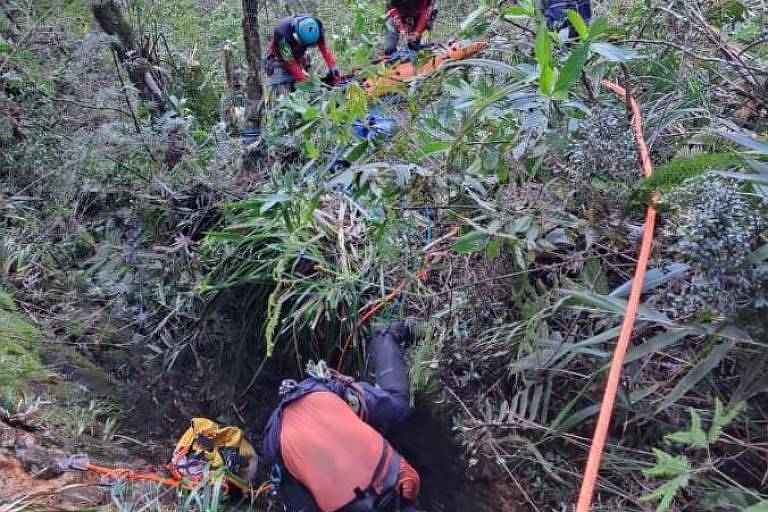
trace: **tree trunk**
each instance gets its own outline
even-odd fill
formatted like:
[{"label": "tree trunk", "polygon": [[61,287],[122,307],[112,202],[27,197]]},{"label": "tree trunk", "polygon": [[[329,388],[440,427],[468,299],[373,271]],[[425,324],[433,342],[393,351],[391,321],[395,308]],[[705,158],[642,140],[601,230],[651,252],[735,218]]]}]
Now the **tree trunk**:
[{"label": "tree trunk", "polygon": [[245,52],[249,67],[245,90],[245,115],[248,128],[259,128],[261,124],[261,109],[263,88],[262,83],[262,62],[261,45],[259,31],[258,13],[260,0],[242,0],[243,14],[243,31],[245,46]]}]

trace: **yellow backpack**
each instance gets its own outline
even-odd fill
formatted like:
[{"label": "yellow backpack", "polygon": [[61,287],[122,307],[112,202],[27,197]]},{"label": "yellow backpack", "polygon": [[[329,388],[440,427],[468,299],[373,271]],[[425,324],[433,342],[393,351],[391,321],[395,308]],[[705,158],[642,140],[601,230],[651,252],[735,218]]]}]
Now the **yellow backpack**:
[{"label": "yellow backpack", "polygon": [[214,469],[225,468],[232,474],[240,477],[247,481],[251,481],[255,476],[258,458],[252,445],[245,437],[244,432],[239,428],[231,426],[221,426],[208,418],[192,418],[191,425],[184,433],[176,444],[169,466],[170,471],[177,479],[186,478],[193,480],[199,480],[207,467]]}]

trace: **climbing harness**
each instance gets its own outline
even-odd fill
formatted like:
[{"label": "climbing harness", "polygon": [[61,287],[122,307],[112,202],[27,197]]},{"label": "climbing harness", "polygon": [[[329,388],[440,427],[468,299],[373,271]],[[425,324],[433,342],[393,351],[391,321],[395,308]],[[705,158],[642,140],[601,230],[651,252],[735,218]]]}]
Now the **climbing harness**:
[{"label": "climbing harness", "polygon": [[[634,325],[637,316],[652,244],[656,217],[656,213],[653,200],[647,209],[640,250],[625,314],[613,356],[600,410],[587,461],[575,512],[588,512],[590,508],[613,411],[620,378],[626,354],[631,338]],[[626,100],[632,113],[632,125],[640,157],[643,174],[647,178],[651,176],[653,171],[648,149],[643,134],[642,116],[637,102],[626,89],[613,82],[603,81],[602,85]]]},{"label": "climbing harness", "polygon": [[368,417],[368,412],[364,392],[352,377],[343,374],[338,371],[328,367],[324,360],[321,360],[316,363],[312,361],[308,361],[305,371],[308,376],[321,383],[328,383],[332,381],[338,382],[346,388],[345,399],[350,408],[359,416],[361,420],[366,421]]},{"label": "climbing harness", "polygon": [[363,421],[368,421],[368,412],[365,392],[354,379],[328,367],[324,360],[319,362],[309,361],[305,369],[308,378],[300,382],[290,379],[283,380],[280,387],[280,401],[273,411],[267,423],[265,430],[263,453],[266,463],[270,465],[270,485],[269,490],[272,495],[277,495],[282,486],[290,486],[299,485],[285,469],[283,465],[280,444],[280,433],[282,429],[283,407],[314,392],[331,392],[343,399],[351,409]]}]

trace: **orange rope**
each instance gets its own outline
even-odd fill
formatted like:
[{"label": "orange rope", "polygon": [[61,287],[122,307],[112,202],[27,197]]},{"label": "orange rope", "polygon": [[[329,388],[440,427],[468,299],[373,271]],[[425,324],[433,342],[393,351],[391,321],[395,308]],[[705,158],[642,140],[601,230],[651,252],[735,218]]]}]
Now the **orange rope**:
[{"label": "orange rope", "polygon": [[[355,332],[363,325],[386,305],[397,297],[405,288],[407,283],[406,279],[403,279],[395,288],[393,291],[388,294],[382,299],[376,302],[366,305],[360,312],[364,311],[356,323],[354,328],[344,343],[336,368],[339,372],[343,367],[346,354],[351,345]],[[424,283],[428,274],[426,268],[428,266],[431,254],[426,254],[424,267],[417,275],[418,280]]]},{"label": "orange rope", "polygon": [[[344,364],[346,354],[351,345],[354,335],[359,328],[363,325],[386,305],[396,298],[405,288],[407,284],[407,280],[403,279],[393,290],[382,299],[368,304],[361,309],[361,315],[345,342],[342,348],[336,368],[336,370],[340,372]],[[427,252],[422,267],[416,275],[417,279],[422,283],[426,281],[431,260],[435,255],[435,251],[431,249],[440,243],[440,242],[457,234],[458,228],[454,227],[444,236],[439,239],[432,242],[425,248]]]},{"label": "orange rope", "polygon": [[[615,350],[613,356],[600,410],[588,457],[576,508],[576,512],[588,512],[591,505],[614,406],[621,373],[637,315],[652,245],[656,216],[656,212],[652,201],[647,210],[639,255],[626,311]],[[602,85],[615,93],[628,99],[632,114],[632,124],[640,157],[643,173],[646,178],[650,177],[653,171],[648,149],[643,136],[642,117],[637,101],[623,88],[617,84],[603,80]]]},{"label": "orange rope", "polygon": [[[110,480],[137,481],[148,481],[164,485],[173,488],[179,488],[187,490],[193,490],[199,487],[199,481],[185,482],[182,479],[163,477],[154,473],[146,472],[142,472],[130,469],[120,468],[112,468],[95,464],[89,462],[82,467],[87,471],[107,476]],[[224,493],[228,492],[228,485],[230,484],[240,489],[245,493],[258,497],[272,488],[271,482],[266,482],[256,489],[253,489],[234,478],[226,475],[223,487]]]},{"label": "orange rope", "polygon": [[104,475],[113,480],[138,481],[137,480],[154,482],[171,487],[178,487],[189,490],[197,487],[173,478],[162,477],[156,474],[152,473],[139,472],[131,469],[117,468],[111,468],[91,463],[87,463],[84,467],[85,470],[99,474]]}]

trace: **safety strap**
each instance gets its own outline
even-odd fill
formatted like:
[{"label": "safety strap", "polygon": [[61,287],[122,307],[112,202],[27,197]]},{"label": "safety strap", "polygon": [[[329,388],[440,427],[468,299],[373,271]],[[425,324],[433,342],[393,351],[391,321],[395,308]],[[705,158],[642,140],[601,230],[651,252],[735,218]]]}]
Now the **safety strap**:
[{"label": "safety strap", "polygon": [[342,508],[342,512],[365,512],[382,510],[392,502],[399,474],[400,456],[383,437],[382,452],[367,490],[363,491],[359,488],[355,489],[356,498],[349,504]]}]

